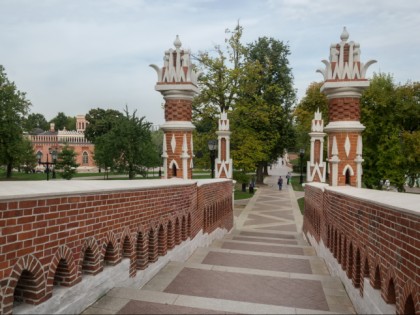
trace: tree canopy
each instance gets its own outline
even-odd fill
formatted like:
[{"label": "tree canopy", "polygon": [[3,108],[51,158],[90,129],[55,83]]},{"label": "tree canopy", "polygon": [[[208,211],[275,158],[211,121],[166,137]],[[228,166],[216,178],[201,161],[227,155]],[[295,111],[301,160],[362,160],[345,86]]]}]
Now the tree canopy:
[{"label": "tree canopy", "polygon": [[363,156],[364,160],[363,167],[363,181],[368,188],[381,188],[380,180],[390,179],[391,185],[396,186],[399,190],[403,190],[406,180],[412,186],[420,173],[420,82],[395,85],[391,75],[382,73],[374,75],[369,88],[363,94],[361,101],[361,121],[367,129],[362,133],[363,139]]},{"label": "tree canopy", "polygon": [[7,179],[11,177],[13,167],[18,166],[25,151],[25,147],[23,144],[23,134],[22,123],[29,110],[31,103],[26,98],[25,93],[18,90],[14,82],[10,82],[6,75],[4,67],[0,65],[0,164],[5,164],[7,169],[6,174]]},{"label": "tree canopy", "polygon": [[94,110],[95,114],[90,116],[88,121],[92,124],[90,136],[95,145],[95,160],[98,166],[109,168],[114,168],[128,173],[130,179],[134,178],[136,174],[146,175],[146,168],[160,165],[159,151],[152,140],[151,129],[151,123],[145,121],[145,117],[138,118],[135,111],[131,115],[126,107],[123,114],[114,110],[105,111],[100,109]]},{"label": "tree canopy", "polygon": [[232,156],[235,162],[235,168],[241,168],[244,172],[258,170],[258,181],[262,182],[262,167],[276,159],[293,141],[293,134],[291,111],[291,107],[295,100],[295,92],[292,86],[293,78],[287,57],[290,53],[287,45],[275,39],[263,37],[252,43],[245,45],[241,43],[243,28],[238,24],[233,31],[227,30],[226,49],[222,49],[220,45],[216,45],[213,52],[200,52],[197,58],[200,63],[199,68],[203,73],[199,81],[201,92],[199,96],[194,99],[193,112],[194,123],[197,127],[198,149],[207,153],[202,157],[208,160],[207,140],[215,133],[217,126],[217,120],[221,111],[228,111],[232,133],[231,150]]}]

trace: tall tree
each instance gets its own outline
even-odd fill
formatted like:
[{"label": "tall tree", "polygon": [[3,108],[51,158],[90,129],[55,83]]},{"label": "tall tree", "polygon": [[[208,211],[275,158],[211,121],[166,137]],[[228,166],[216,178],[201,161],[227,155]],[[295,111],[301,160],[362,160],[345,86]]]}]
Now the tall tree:
[{"label": "tall tree", "polygon": [[39,128],[45,131],[49,129],[49,125],[46,119],[43,114],[37,113],[32,113],[28,115],[28,116],[23,122],[23,129],[28,132],[30,132],[35,129]]},{"label": "tall tree", "polygon": [[31,104],[26,98],[25,94],[17,89],[15,83],[8,80],[4,67],[0,65],[0,164],[6,164],[6,177],[10,179],[13,167],[19,165],[19,157],[22,152],[23,133],[22,126],[23,119],[27,114]]},{"label": "tall tree", "polygon": [[124,111],[124,116],[117,119],[111,129],[107,132],[95,138],[95,160],[102,159],[105,164],[111,164],[116,167],[121,171],[125,171],[129,174],[129,179],[134,179],[136,174],[146,175],[146,168],[160,165],[159,152],[152,141],[151,132],[151,123],[145,121],[145,117],[140,118],[136,116],[136,111],[130,114],[127,107]]},{"label": "tall tree", "polygon": [[[295,99],[295,92],[292,87],[293,78],[287,59],[289,52],[287,45],[272,38],[261,38],[257,41],[246,46],[241,43],[243,28],[238,24],[233,31],[225,31],[229,36],[225,41],[227,45],[226,50],[217,45],[214,50],[215,54],[208,52],[201,52],[198,57],[203,74],[200,78],[201,93],[195,100],[193,107],[194,122],[197,127],[198,137],[212,138],[217,126],[217,119],[220,111],[228,111],[231,122],[232,138],[232,155],[236,165],[250,165],[250,157],[253,161],[254,167],[248,171],[253,171],[257,165],[260,175],[257,180],[262,181],[262,167],[279,156],[293,141],[293,133],[291,111],[291,107]],[[207,152],[204,147],[207,141],[197,141],[203,145],[197,149]],[[245,147],[255,149],[248,155],[243,151]],[[206,161],[208,157],[206,153],[203,157]],[[244,138],[242,134],[250,135]],[[244,143],[248,141],[254,143]]]},{"label": "tall tree", "polygon": [[252,65],[251,67],[244,67],[244,69],[251,69],[251,72],[246,72],[247,76],[242,76],[242,79],[247,80],[252,79],[254,75],[249,76],[254,70],[259,72],[258,79],[254,84],[254,89],[241,89],[240,96],[246,102],[258,107],[260,112],[265,112],[268,120],[266,123],[255,126],[255,130],[265,144],[264,148],[267,157],[263,160],[257,162],[257,181],[262,183],[263,177],[262,169],[270,162],[277,160],[278,156],[282,155],[285,149],[291,146],[294,142],[292,120],[292,113],[291,109],[296,99],[296,93],[293,87],[293,79],[292,70],[289,64],[288,57],[290,54],[289,46],[281,41],[272,38],[262,37],[256,41],[247,45],[246,50],[245,62]]},{"label": "tall tree", "polygon": [[86,116],[86,120],[89,121],[85,131],[85,135],[86,139],[92,142],[95,142],[95,139],[109,132],[115,125],[124,115],[119,111],[111,109],[106,110],[101,108],[97,108],[95,109],[91,109]]},{"label": "tall tree", "polygon": [[329,119],[328,114],[328,100],[324,93],[319,90],[324,82],[312,82],[308,88],[307,88],[305,96],[303,97],[294,110],[295,123],[296,127],[296,142],[295,149],[302,148],[306,148],[305,152],[309,152],[310,139],[309,134],[311,131],[311,124],[314,117],[314,113],[318,110],[322,113],[322,117],[324,121],[324,127],[328,124]]},{"label": "tall tree", "polygon": [[75,172],[76,174],[76,168],[80,165],[76,163],[76,158],[77,154],[75,153],[74,149],[70,147],[67,143],[58,154],[58,156],[56,164],[56,168],[62,170],[60,174],[61,177],[65,179],[69,180],[74,177]]},{"label": "tall tree", "polygon": [[67,116],[63,112],[59,112],[50,122],[55,124],[55,130],[61,130],[65,129],[70,130],[75,130],[76,128],[76,119],[75,117]]},{"label": "tall tree", "polygon": [[413,184],[420,174],[419,152],[420,134],[420,83],[408,83],[404,85],[396,85],[391,75],[382,73],[374,75],[369,88],[365,91],[361,99],[361,121],[366,128],[362,135],[364,144],[363,149],[363,181],[368,188],[381,188],[380,181],[387,179],[399,190],[403,190],[407,175]]}]

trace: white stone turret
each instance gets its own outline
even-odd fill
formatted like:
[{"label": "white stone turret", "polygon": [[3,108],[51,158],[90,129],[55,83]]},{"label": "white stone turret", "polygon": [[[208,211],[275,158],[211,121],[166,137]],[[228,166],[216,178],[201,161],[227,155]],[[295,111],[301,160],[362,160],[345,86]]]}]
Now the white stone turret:
[{"label": "white stone turret", "polygon": [[310,135],[311,141],[310,161],[307,162],[307,182],[320,182],[324,183],[326,180],[326,164],[323,160],[323,156],[324,138],[326,134],[323,131],[323,124],[322,114],[318,109],[315,113],[312,122],[312,126]]},{"label": "white stone turret", "polygon": [[164,145],[165,149],[162,156],[164,158],[165,178],[170,178],[174,177],[183,178],[192,178],[193,157],[192,132],[195,128],[192,122],[192,99],[199,91],[197,81],[199,75],[193,68],[190,57],[191,51],[181,48],[182,44],[177,34],[174,44],[175,48],[165,51],[164,60],[164,64],[162,69],[155,65],[150,65],[157,72],[158,80],[155,89],[161,93],[165,100],[165,122],[161,127],[165,134],[164,141]]},{"label": "white stone turret", "polygon": [[223,111],[220,115],[219,124],[219,128],[216,133],[218,136],[218,156],[215,161],[216,169],[216,178],[227,178],[232,179],[232,174],[233,162],[230,156],[230,135],[231,133],[229,129],[229,121],[227,117],[227,113]]}]

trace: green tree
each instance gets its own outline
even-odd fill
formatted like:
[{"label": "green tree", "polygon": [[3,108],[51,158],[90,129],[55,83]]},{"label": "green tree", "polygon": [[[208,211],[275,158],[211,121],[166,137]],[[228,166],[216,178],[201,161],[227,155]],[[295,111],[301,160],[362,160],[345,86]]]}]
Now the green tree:
[{"label": "green tree", "polygon": [[361,122],[367,127],[363,133],[363,156],[364,160],[363,167],[363,181],[368,188],[381,188],[380,180],[389,179],[392,185],[397,187],[399,191],[404,190],[404,183],[408,175],[412,183],[418,178],[420,171],[418,152],[420,112],[420,83],[408,83],[404,85],[396,85],[391,75],[383,74],[375,74],[368,89],[363,94],[361,101]]},{"label": "green tree", "polygon": [[16,85],[8,80],[4,67],[0,65],[0,164],[6,164],[6,177],[11,178],[13,166],[19,166],[19,156],[21,156],[22,150],[23,135],[22,124],[24,118],[27,114],[31,104],[26,98],[25,93],[17,90]]},{"label": "green tree", "polygon": [[58,156],[56,164],[56,168],[63,171],[60,174],[61,177],[65,179],[69,180],[73,177],[76,172],[76,168],[80,165],[76,163],[76,158],[77,154],[75,153],[74,149],[70,147],[67,143],[58,154]]},{"label": "green tree", "polygon": [[95,138],[95,160],[102,159],[101,161],[106,165],[111,164],[121,171],[127,172],[130,179],[134,179],[136,174],[141,174],[146,177],[146,171],[148,167],[154,167],[160,165],[159,152],[152,141],[151,132],[151,123],[145,121],[145,117],[140,118],[136,116],[136,111],[130,114],[127,107],[124,111],[124,116],[120,117],[109,131],[100,136]]},{"label": "green tree", "polygon": [[[291,67],[289,66],[288,57],[290,53],[289,47],[284,43],[273,38],[261,37],[256,41],[246,46],[245,65],[245,74],[241,78],[241,85],[247,88],[241,88],[239,96],[242,99],[240,104],[249,104],[257,108],[259,117],[264,117],[260,123],[254,125],[254,129],[259,137],[264,143],[264,148],[265,158],[257,162],[257,182],[263,182],[263,167],[267,173],[267,164],[276,160],[279,156],[283,154],[284,150],[294,144],[294,134],[292,122],[292,113],[291,109],[296,99],[295,91],[293,88],[293,77]],[[244,81],[252,81],[252,87],[249,88],[250,84],[243,84]]]},{"label": "green tree", "polygon": [[[314,113],[318,110],[322,113],[322,117],[324,121],[324,127],[328,124],[329,120],[328,113],[328,100],[325,94],[320,91],[323,82],[312,82],[306,91],[306,94],[298,104],[294,110],[295,123],[296,137],[296,141],[295,150],[302,148],[306,148],[305,152],[309,153],[310,141],[309,133],[311,132],[311,125],[314,118]],[[324,149],[327,150],[326,146]]]},{"label": "green tree", "polygon": [[60,112],[49,122],[55,124],[55,130],[61,130],[65,129],[70,130],[75,130],[76,128],[76,119],[75,117],[67,116],[62,112]]},{"label": "green tree", "polygon": [[18,158],[18,161],[19,165],[23,166],[25,171],[25,173],[29,173],[36,167],[37,163],[37,158],[33,148],[32,143],[27,139],[25,137],[21,143],[20,154]]},{"label": "green tree", "polygon": [[91,109],[86,116],[86,119],[88,123],[85,131],[85,135],[86,139],[94,143],[96,138],[101,136],[109,132],[113,127],[124,115],[120,112],[116,110],[110,109],[105,110],[101,108],[97,108],[95,109]]},{"label": "green tree", "polygon": [[45,130],[49,130],[49,125],[43,114],[37,113],[32,113],[28,115],[28,116],[23,122],[23,127],[24,131],[30,132],[36,128],[39,128],[45,131]]},{"label": "green tree", "polygon": [[[199,79],[201,94],[194,99],[193,112],[194,123],[197,128],[198,145],[195,149],[204,152],[203,159],[208,160],[207,140],[214,137],[217,126],[218,115],[222,111],[229,111],[229,118],[231,122],[232,138],[231,148],[232,156],[235,161],[235,167],[241,165],[253,171],[258,165],[259,175],[257,181],[262,182],[262,168],[282,154],[284,149],[293,143],[293,133],[291,111],[291,107],[295,99],[295,92],[292,87],[293,79],[287,58],[289,50],[286,44],[271,38],[260,38],[255,42],[244,46],[241,42],[243,28],[238,24],[233,31],[227,30],[228,38],[224,41],[227,45],[225,51],[219,46],[215,46],[214,53],[206,52],[199,53],[198,57],[200,70],[203,74]],[[253,148],[252,152],[246,153],[243,148]],[[243,138],[244,133],[249,136]]]}]

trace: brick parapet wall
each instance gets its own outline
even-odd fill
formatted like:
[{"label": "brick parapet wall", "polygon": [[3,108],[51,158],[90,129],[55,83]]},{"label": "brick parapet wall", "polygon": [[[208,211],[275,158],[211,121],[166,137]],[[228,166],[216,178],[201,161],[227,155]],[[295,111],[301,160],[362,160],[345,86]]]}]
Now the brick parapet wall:
[{"label": "brick parapet wall", "polygon": [[305,188],[305,201],[304,232],[312,235],[318,243],[322,242],[331,252],[352,283],[355,288],[359,288],[361,299],[363,299],[363,279],[368,278],[371,286],[380,291],[384,303],[395,304],[397,314],[410,313],[420,313],[420,212],[415,210],[416,204],[418,209],[418,197],[414,195],[404,195],[396,193],[372,191],[347,187],[334,188],[319,184],[308,184]]},{"label": "brick parapet wall", "polygon": [[[219,200],[232,200],[232,181],[224,180],[216,180],[202,184],[198,181],[172,180],[150,181],[150,187],[144,181],[137,187],[130,182],[118,183],[86,181],[56,182],[44,189],[44,193],[25,195],[20,194],[7,196],[3,191],[0,197],[0,304],[0,313],[8,314],[13,312],[13,303],[17,301],[32,304],[39,304],[52,297],[54,285],[71,286],[81,281],[84,274],[99,274],[106,265],[112,266],[121,262],[124,257],[130,260],[130,267],[127,273],[132,277],[136,277],[136,270],[143,269],[183,241],[194,238],[202,229],[205,233],[203,209],[207,206],[219,208]],[[214,218],[212,230],[218,227],[230,228],[233,223],[232,207],[224,209],[225,215]],[[60,193],[60,186],[77,186],[77,191],[67,187]],[[210,192],[217,192],[217,197],[212,197]],[[41,191],[44,184],[39,184]],[[52,191],[48,197],[47,190]]]}]

